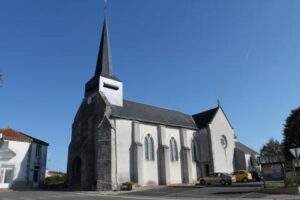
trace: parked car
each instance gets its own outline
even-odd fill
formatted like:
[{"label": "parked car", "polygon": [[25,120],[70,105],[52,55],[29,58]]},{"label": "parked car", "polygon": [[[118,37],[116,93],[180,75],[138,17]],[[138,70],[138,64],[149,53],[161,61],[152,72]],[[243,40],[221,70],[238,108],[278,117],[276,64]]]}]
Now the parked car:
[{"label": "parked car", "polygon": [[238,182],[248,182],[253,180],[251,173],[247,172],[249,171],[241,170],[237,170],[239,171],[236,171],[232,174],[235,175],[237,183]]},{"label": "parked car", "polygon": [[225,173],[213,173],[206,177],[204,177],[199,179],[199,181],[201,185],[212,184],[230,185],[234,182],[236,182],[236,180],[235,176]]}]

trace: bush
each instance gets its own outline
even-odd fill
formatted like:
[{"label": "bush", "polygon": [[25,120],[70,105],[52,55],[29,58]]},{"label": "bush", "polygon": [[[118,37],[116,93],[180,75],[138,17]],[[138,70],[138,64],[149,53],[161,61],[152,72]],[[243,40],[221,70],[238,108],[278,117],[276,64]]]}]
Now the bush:
[{"label": "bush", "polygon": [[43,186],[42,187],[43,189],[48,190],[66,190],[67,188],[67,178],[66,174],[57,174],[50,177],[47,177]]},{"label": "bush", "polygon": [[55,185],[65,183],[67,179],[66,176],[67,175],[53,175],[55,176],[47,177],[45,180],[45,184],[48,185]]},{"label": "bush", "polygon": [[129,191],[132,190],[133,186],[133,183],[131,182],[126,182],[121,185],[121,190],[125,191]]},{"label": "bush", "polygon": [[291,180],[287,179],[286,181],[285,179],[284,185],[285,183],[285,187],[299,187],[300,185],[300,180]]}]

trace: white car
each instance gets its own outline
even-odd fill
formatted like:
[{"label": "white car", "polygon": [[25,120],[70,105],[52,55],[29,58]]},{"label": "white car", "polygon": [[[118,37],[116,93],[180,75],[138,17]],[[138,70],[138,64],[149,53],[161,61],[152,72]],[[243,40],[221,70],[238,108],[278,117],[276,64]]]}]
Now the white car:
[{"label": "white car", "polygon": [[201,185],[212,184],[231,185],[234,182],[236,182],[236,180],[235,176],[225,173],[213,173],[209,175],[210,176],[200,178],[199,181]]}]

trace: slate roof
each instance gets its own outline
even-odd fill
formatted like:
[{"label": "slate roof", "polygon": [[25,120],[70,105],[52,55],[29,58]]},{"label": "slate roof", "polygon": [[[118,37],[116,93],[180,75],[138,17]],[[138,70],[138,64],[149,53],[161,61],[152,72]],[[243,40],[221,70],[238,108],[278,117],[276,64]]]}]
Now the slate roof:
[{"label": "slate roof", "polygon": [[192,116],[198,128],[200,129],[208,125],[213,119],[219,108],[220,107],[216,107],[216,108],[211,109],[194,115]]},{"label": "slate roof", "polygon": [[30,136],[26,134],[19,131],[17,131],[13,129],[9,128],[4,128],[6,129],[0,129],[0,133],[2,134],[3,139],[8,140],[20,141],[25,142],[35,142],[35,143],[44,145],[49,146],[49,144],[43,141],[36,138]]},{"label": "slate roof", "polygon": [[236,148],[237,148],[245,153],[251,154],[254,155],[259,155],[259,153],[247,146],[239,142],[235,142],[236,146]]},{"label": "slate roof", "polygon": [[165,125],[177,127],[187,128],[194,129],[198,129],[191,115],[188,115],[181,112],[176,111],[144,104],[139,103],[127,100],[123,100],[123,107],[116,106],[112,106],[112,116],[114,117],[127,119],[140,121],[145,122]]},{"label": "slate roof", "polygon": [[111,50],[109,38],[109,35],[107,17],[105,17],[102,30],[100,45],[99,44],[99,49],[97,61],[95,73],[95,77],[99,77],[100,75],[104,77],[119,81],[120,81],[117,77],[113,75],[112,70]]}]

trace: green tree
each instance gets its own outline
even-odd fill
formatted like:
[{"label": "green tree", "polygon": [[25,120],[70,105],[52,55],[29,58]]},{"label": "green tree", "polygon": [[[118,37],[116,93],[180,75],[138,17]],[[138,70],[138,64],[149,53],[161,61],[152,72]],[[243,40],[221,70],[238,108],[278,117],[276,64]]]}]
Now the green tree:
[{"label": "green tree", "polygon": [[290,114],[286,120],[286,122],[284,126],[283,141],[283,149],[286,160],[291,161],[293,158],[289,151],[290,148],[300,147],[300,107],[296,108],[297,109],[292,110]]},{"label": "green tree", "polygon": [[283,149],[281,143],[279,141],[272,138],[268,140],[268,142],[264,144],[260,151],[260,155],[263,157],[278,157],[283,155]]}]

